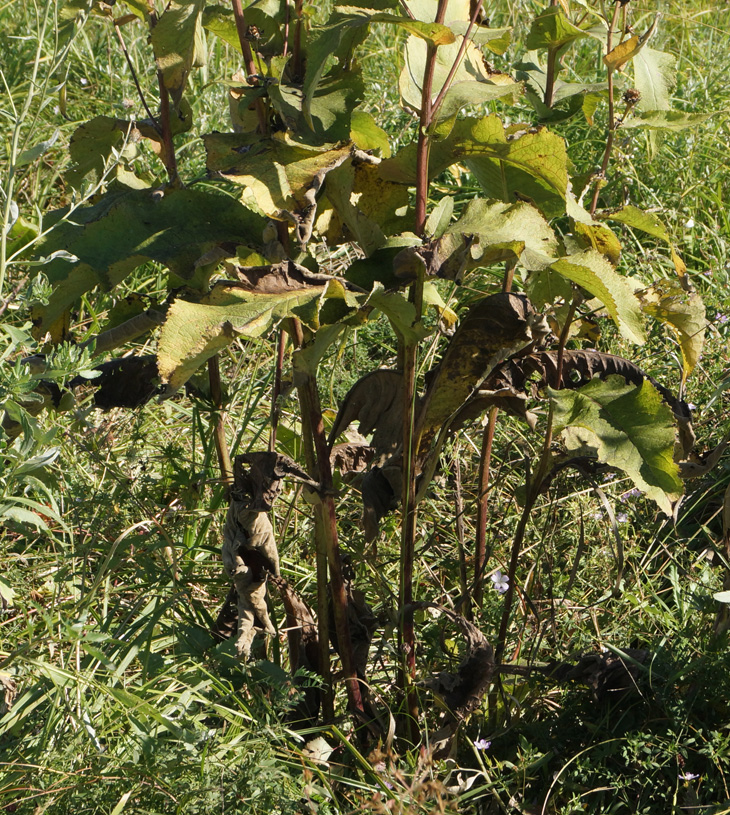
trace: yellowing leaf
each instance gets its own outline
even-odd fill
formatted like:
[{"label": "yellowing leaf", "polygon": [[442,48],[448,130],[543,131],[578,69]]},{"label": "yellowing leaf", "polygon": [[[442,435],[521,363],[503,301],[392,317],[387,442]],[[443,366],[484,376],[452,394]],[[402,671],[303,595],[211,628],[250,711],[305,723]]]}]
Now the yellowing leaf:
[{"label": "yellowing leaf", "polygon": [[158,347],[158,367],[161,379],[173,390],[180,388],[201,364],[239,337],[256,338],[264,335],[283,319],[294,315],[313,331],[318,328],[320,307],[327,296],[346,300],[346,293],[339,282],[332,280],[319,285],[305,285],[295,288],[259,293],[247,286],[223,282],[216,284],[207,296],[197,303],[178,299],[171,305],[161,331]]},{"label": "yellowing leaf", "polygon": [[617,70],[636,55],[641,47],[641,42],[638,36],[634,35],[613,48],[609,53],[604,56],[604,64],[611,70]]},{"label": "yellowing leaf", "polygon": [[292,214],[308,209],[314,203],[306,196],[314,184],[318,190],[326,174],[340,165],[350,157],[352,150],[350,143],[333,149],[307,147],[286,138],[263,139],[245,135],[216,133],[203,135],[209,171],[217,172],[244,188],[242,199],[254,209],[271,218],[288,220]]},{"label": "yellowing leaf", "polygon": [[677,338],[683,356],[683,381],[690,374],[699,361],[703,347],[707,322],[704,303],[698,293],[686,291],[678,280],[660,280],[638,293],[644,312],[670,326]]}]

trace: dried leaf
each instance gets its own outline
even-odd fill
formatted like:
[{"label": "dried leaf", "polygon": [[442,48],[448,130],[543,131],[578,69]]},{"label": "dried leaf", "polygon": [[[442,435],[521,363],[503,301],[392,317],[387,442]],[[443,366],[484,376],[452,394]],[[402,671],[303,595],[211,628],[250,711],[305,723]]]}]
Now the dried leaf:
[{"label": "dried leaf", "polygon": [[371,445],[379,457],[393,454],[402,442],[402,417],[404,386],[402,373],[386,369],[379,369],[363,376],[348,392],[339,410],[328,439],[329,447],[354,420],[360,421],[358,432],[364,436],[372,435]]}]

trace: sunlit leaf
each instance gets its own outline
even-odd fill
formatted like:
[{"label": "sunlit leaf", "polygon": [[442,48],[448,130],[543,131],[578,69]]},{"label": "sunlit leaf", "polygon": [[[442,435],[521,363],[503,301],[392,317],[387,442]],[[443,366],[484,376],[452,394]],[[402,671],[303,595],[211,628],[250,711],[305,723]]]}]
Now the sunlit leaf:
[{"label": "sunlit leaf", "polygon": [[696,366],[702,353],[707,323],[704,304],[700,295],[693,291],[689,292],[685,290],[679,281],[666,279],[657,281],[647,288],[637,292],[644,312],[670,326],[677,338],[683,356],[683,379],[688,376]]},{"label": "sunlit leaf", "polygon": [[699,125],[716,114],[716,112],[704,113],[687,113],[677,110],[643,110],[633,112],[622,125],[622,129],[637,129],[658,130],[679,131]]},{"label": "sunlit leaf", "polygon": [[631,478],[635,485],[651,499],[668,515],[672,514],[674,505],[683,493],[678,467],[673,458],[676,435],[675,421],[672,413],[652,384],[646,380],[640,385],[631,384],[618,375],[612,375],[604,380],[595,379],[577,390],[548,390],[554,411],[554,428],[556,432],[565,432],[566,442],[570,450],[578,450],[587,445],[595,450],[600,461],[622,470]]},{"label": "sunlit leaf", "polygon": [[602,302],[624,337],[638,344],[644,344],[645,338],[640,303],[628,281],[617,273],[609,261],[597,251],[590,249],[583,252],[570,255],[552,264],[550,268],[588,291]]}]

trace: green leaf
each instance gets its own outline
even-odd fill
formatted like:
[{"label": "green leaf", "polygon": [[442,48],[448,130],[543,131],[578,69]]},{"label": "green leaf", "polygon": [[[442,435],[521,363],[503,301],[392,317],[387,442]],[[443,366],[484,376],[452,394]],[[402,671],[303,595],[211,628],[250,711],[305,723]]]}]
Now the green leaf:
[{"label": "green leaf", "polygon": [[[265,222],[230,197],[196,189],[162,191],[144,190],[117,190],[106,194],[92,206],[74,209],[72,220],[62,220],[35,247],[36,257],[47,257],[56,252],[66,252],[78,258],[78,262],[70,262],[59,255],[44,266],[44,271],[54,289],[48,303],[35,309],[33,315],[37,332],[44,333],[81,295],[99,285],[106,290],[112,289],[137,267],[150,260],[161,263],[183,279],[193,279],[197,261],[213,248],[225,244],[260,245]],[[53,214],[60,219],[63,210]]]},{"label": "green leaf", "polygon": [[248,285],[225,282],[217,283],[199,303],[176,299],[168,311],[166,320],[162,327],[158,347],[158,369],[162,380],[173,391],[181,387],[200,365],[239,337],[254,339],[266,334],[283,319],[294,316],[314,332],[319,326],[319,314],[324,301],[329,298],[342,299],[351,309],[359,305],[352,295],[347,293],[340,282],[333,279],[318,285],[291,283],[274,290],[254,291]]},{"label": "green leaf", "polygon": [[[469,42],[446,94],[434,120],[434,124],[453,118],[465,105],[486,102],[509,96],[514,97],[521,93],[521,85],[508,76],[497,72],[491,73],[485,67],[481,52],[474,43]],[[427,42],[413,36],[408,38],[405,48],[405,64],[399,80],[399,88],[404,104],[416,111],[420,110],[422,99],[422,83],[425,71],[428,49]],[[443,46],[437,50],[433,75],[431,101],[433,102],[441,91],[458,56],[463,37],[459,37],[452,44]]]},{"label": "green leaf", "polygon": [[452,197],[447,195],[438,202],[429,215],[425,225],[425,232],[428,237],[432,239],[438,239],[443,235],[450,224],[454,209],[454,201]]},{"label": "green leaf", "polygon": [[595,218],[617,221],[664,241],[670,244],[670,238],[663,223],[655,214],[644,211],[632,205],[627,205],[617,210],[598,212]]},{"label": "green leaf", "polygon": [[48,527],[46,523],[40,515],[33,511],[11,504],[5,503],[0,505],[0,518],[18,523],[24,525],[29,525],[38,530],[46,531]]},{"label": "green leaf", "polygon": [[595,450],[600,461],[622,470],[632,479],[633,483],[670,516],[683,491],[678,468],[673,459],[676,431],[673,415],[654,386],[646,380],[639,385],[629,384],[619,375],[611,375],[605,381],[595,379],[577,390],[547,388],[553,406],[554,428],[556,432],[566,431],[566,442],[572,451],[587,445]]},{"label": "green leaf", "polygon": [[247,205],[268,217],[283,220],[294,220],[294,214],[302,212],[312,206],[307,194],[317,178],[318,189],[326,175],[349,158],[352,151],[350,143],[331,149],[310,146],[295,142],[286,136],[268,139],[253,135],[223,134],[215,133],[202,136],[206,150],[208,171],[220,174],[244,188],[242,199]]},{"label": "green leaf", "polygon": [[8,581],[1,577],[0,578],[0,597],[4,600],[7,605],[12,606],[13,601],[15,596],[15,592],[12,587]]},{"label": "green leaf", "polygon": [[617,273],[609,261],[596,250],[590,249],[583,252],[570,255],[552,264],[550,268],[588,291],[602,302],[624,337],[637,344],[644,344],[645,338],[640,303],[628,281]]},{"label": "green leaf", "polygon": [[385,292],[381,285],[376,285],[368,297],[367,304],[376,308],[387,316],[394,330],[407,346],[414,346],[429,334],[423,323],[418,321],[415,307],[404,294],[397,292]]},{"label": "green leaf", "polygon": [[407,31],[409,34],[435,46],[443,46],[455,43],[455,35],[448,26],[432,22],[424,22],[405,17],[397,17],[393,15],[382,13],[376,13],[370,17],[370,21],[392,24]]},{"label": "green leaf", "polygon": [[676,132],[699,125],[711,117],[717,114],[717,111],[706,113],[687,113],[677,110],[643,110],[633,112],[621,126],[622,129],[666,130]]},{"label": "green leaf", "polygon": [[687,292],[678,280],[665,279],[656,282],[647,288],[637,292],[643,311],[647,314],[670,326],[676,337],[681,349],[683,360],[683,380],[687,377],[697,365],[703,348],[707,323],[704,303],[699,295],[695,291]]},{"label": "green leaf", "polygon": [[389,139],[387,133],[377,125],[371,114],[361,110],[353,110],[350,127],[350,139],[359,149],[367,151],[380,151],[380,155],[385,158],[389,158],[391,154]]},{"label": "green leaf", "polygon": [[640,110],[670,110],[670,94],[676,83],[676,58],[669,54],[644,47],[634,59],[633,65],[634,71],[634,86],[642,95],[636,107]]},{"label": "green leaf", "polygon": [[335,69],[327,74],[318,84],[308,102],[305,98],[299,86],[287,84],[281,81],[277,84],[270,85],[268,92],[269,98],[290,131],[304,137],[308,130],[312,130],[318,143],[344,141],[349,140],[352,114],[364,96],[364,83],[359,72],[339,69]]},{"label": "green leaf", "polygon": [[162,73],[164,84],[177,104],[180,100],[190,69],[205,65],[206,55],[202,32],[202,13],[206,0],[170,0],[152,31],[151,40],[157,66]]},{"label": "green leaf", "polygon": [[359,259],[350,265],[345,274],[346,279],[366,291],[370,291],[376,283],[382,283],[384,288],[389,289],[397,288],[403,285],[403,281],[396,277],[394,273],[394,262],[403,249],[422,245],[421,241],[414,234],[389,238],[385,240],[382,246],[367,257]]},{"label": "green leaf", "polygon": [[471,256],[476,261],[482,260],[483,255],[489,256],[489,247],[518,243],[521,247],[519,251],[520,262],[528,269],[542,269],[553,263],[558,247],[558,242],[554,232],[538,210],[530,204],[521,201],[514,204],[509,204],[496,200],[473,199],[466,207],[461,218],[447,229],[447,234],[454,234],[479,237],[476,242],[472,241]]},{"label": "green leaf", "polygon": [[15,167],[23,167],[39,158],[46,153],[48,149],[54,145],[60,134],[60,130],[57,128],[49,139],[41,141],[32,147],[21,152],[17,157],[15,163]]},{"label": "green leaf", "polygon": [[[507,132],[498,116],[491,115],[480,119],[459,119],[447,138],[432,143],[429,164],[429,177],[433,178],[452,165],[462,161],[467,164],[488,196],[510,202],[514,201],[516,196],[530,198],[547,217],[553,217],[564,213],[568,180],[567,157],[564,139],[544,129],[513,128]],[[403,147],[393,158],[382,161],[379,172],[383,178],[400,183],[416,185],[416,144]]]},{"label": "green leaf", "polygon": [[[246,22],[247,26],[255,26],[259,36],[255,44],[255,50],[268,58],[281,54],[283,50],[282,4],[277,0],[255,0],[244,5]],[[203,28],[218,37],[241,54],[241,45],[231,5],[208,5],[204,9],[201,20]]]},{"label": "green leaf", "polygon": [[571,23],[560,6],[551,6],[533,20],[531,27],[525,42],[525,47],[529,50],[547,49],[556,51],[569,44],[581,38],[589,36],[586,32]]},{"label": "green leaf", "polygon": [[[99,179],[105,168],[106,164],[114,149],[118,148],[123,144],[125,137],[125,131],[120,126],[120,120],[112,117],[98,116],[81,125],[74,131],[69,144],[69,153],[74,165],[72,169],[66,173],[66,178],[77,188],[81,180],[93,171]],[[126,129],[130,130],[133,124],[129,122]]]},{"label": "green leaf", "polygon": [[469,30],[469,40],[479,46],[485,46],[493,53],[500,56],[505,53],[511,42],[512,28],[493,28],[487,25],[470,26],[470,22],[466,20],[462,21],[455,21],[451,20],[448,27],[457,35],[465,36]]}]

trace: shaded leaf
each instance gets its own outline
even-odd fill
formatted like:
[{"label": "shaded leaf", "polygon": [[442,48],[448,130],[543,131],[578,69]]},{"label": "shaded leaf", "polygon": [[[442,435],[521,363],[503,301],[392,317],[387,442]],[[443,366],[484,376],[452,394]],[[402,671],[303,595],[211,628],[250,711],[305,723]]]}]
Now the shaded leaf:
[{"label": "shaded leaf", "polygon": [[551,6],[533,20],[525,42],[525,47],[529,50],[547,49],[557,51],[567,45],[581,38],[589,36],[586,32],[571,23],[559,6]]},{"label": "shaded leaf", "polygon": [[[498,116],[492,115],[479,119],[465,119],[457,121],[448,137],[432,143],[429,164],[429,177],[433,178],[453,164],[463,161],[467,164],[488,196],[511,203],[517,198],[529,198],[548,218],[564,213],[568,179],[565,143],[562,138],[542,128],[510,128],[507,132]],[[379,172],[383,178],[399,183],[416,185],[416,144],[411,144],[401,149],[396,155],[380,163]]]},{"label": "shaded leaf", "polygon": [[[79,262],[70,262],[59,256],[45,265],[44,272],[53,286],[53,292],[47,304],[35,307],[33,311],[35,330],[42,336],[82,294],[99,285],[106,290],[112,289],[137,267],[150,260],[160,262],[182,278],[192,279],[199,258],[216,246],[259,243],[266,222],[229,197],[197,189],[162,191],[147,190],[115,190],[101,197],[93,206],[75,208],[72,220],[62,220],[35,246],[35,257],[49,256],[56,251],[71,253]],[[66,212],[60,209],[53,217],[61,218]]]},{"label": "shaded leaf", "polygon": [[403,186],[384,179],[379,173],[377,165],[365,163],[345,163],[336,169],[328,179],[326,194],[334,208],[336,220],[341,222],[368,257],[385,245],[387,236],[402,231],[406,223],[406,213],[409,201],[407,191]]},{"label": "shaded leaf", "polygon": [[541,328],[540,323],[532,307],[524,296],[506,293],[499,293],[485,298],[474,304],[460,323],[428,385],[423,404],[417,415],[414,434],[414,444],[422,461],[429,454],[433,440],[450,418],[499,363],[522,350],[538,338]]},{"label": "shaded leaf", "polygon": [[328,437],[328,445],[332,450],[334,442],[354,420],[359,422],[358,431],[363,437],[373,434],[370,444],[377,456],[389,456],[397,450],[402,441],[402,420],[404,385],[402,372],[385,369],[381,369],[369,373],[359,379],[346,395],[341,405]]}]

